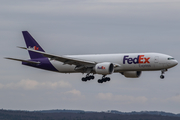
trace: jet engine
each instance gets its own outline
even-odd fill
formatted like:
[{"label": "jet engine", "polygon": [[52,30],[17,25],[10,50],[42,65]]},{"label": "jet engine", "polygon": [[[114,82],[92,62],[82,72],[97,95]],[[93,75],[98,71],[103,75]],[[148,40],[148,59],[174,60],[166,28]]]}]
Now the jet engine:
[{"label": "jet engine", "polygon": [[98,74],[107,75],[108,74],[112,74],[114,71],[114,65],[112,63],[106,62],[102,62],[104,63],[100,63],[96,64],[95,68],[95,72]]},{"label": "jet engine", "polygon": [[141,73],[141,71],[126,71],[122,73],[125,77],[130,78],[136,78],[140,77]]}]

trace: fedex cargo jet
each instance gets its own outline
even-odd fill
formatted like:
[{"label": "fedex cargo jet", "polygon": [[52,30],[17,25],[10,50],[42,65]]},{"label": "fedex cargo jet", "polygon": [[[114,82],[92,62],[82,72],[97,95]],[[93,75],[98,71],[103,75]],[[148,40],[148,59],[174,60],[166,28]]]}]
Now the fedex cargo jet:
[{"label": "fedex cargo jet", "polygon": [[94,79],[94,74],[101,74],[103,78],[99,79],[98,78],[98,83],[102,83],[105,82],[110,81],[110,78],[106,76],[116,72],[116,73],[120,73],[126,77],[129,78],[136,78],[140,77],[142,71],[161,71],[160,79],[164,79],[164,74],[168,69],[173,67],[177,65],[178,63],[179,62],[172,57],[171,56],[159,53],[135,53],[113,54],[105,54],[83,55],[64,55],[62,56],[50,54],[45,52],[43,49],[36,41],[27,31],[22,31],[26,45],[26,47],[18,47],[28,51],[30,56],[29,60],[18,59],[14,58],[5,58],[12,60],[21,61],[23,65],[25,65],[29,66],[46,70],[59,72],[62,73],[86,73],[86,76],[82,78],[82,81],[87,81],[93,79]]}]

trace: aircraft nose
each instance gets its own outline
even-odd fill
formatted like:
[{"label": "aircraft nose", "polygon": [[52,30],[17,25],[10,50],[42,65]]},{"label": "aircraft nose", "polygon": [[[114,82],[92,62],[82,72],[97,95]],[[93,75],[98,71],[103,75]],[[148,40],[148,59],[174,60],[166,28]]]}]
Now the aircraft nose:
[{"label": "aircraft nose", "polygon": [[176,60],[175,61],[174,59],[173,64],[175,67],[178,63],[178,61]]}]

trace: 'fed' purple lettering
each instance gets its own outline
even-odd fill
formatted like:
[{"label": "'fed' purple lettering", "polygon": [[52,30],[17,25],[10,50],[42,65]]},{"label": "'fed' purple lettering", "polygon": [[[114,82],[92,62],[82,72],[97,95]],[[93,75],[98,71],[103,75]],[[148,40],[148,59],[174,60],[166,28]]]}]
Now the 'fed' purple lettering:
[{"label": "'fed' purple lettering", "polygon": [[[126,64],[126,60],[128,64],[133,64],[131,63],[136,64],[137,64],[140,63],[138,64],[145,63],[151,63],[149,61],[150,57],[148,58],[145,58],[144,55],[138,55],[137,57],[133,58],[129,57],[129,55],[125,55],[127,56],[124,56],[123,60],[123,64]],[[141,61],[144,59],[146,60],[145,62]],[[147,59],[149,60],[147,60],[145,59]]]},{"label": "'fed' purple lettering", "polygon": [[124,56],[123,61],[123,63],[124,65],[126,60],[129,61],[129,58],[126,58],[130,56]]}]

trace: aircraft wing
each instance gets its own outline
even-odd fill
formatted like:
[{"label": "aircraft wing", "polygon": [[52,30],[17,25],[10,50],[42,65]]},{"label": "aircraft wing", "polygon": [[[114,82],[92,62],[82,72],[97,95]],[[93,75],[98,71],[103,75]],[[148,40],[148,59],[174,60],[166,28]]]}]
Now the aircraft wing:
[{"label": "aircraft wing", "polygon": [[29,48],[21,47],[18,48],[26,49],[26,50],[42,54],[42,55],[51,59],[51,60],[55,60],[65,63],[63,64],[75,65],[79,66],[92,67],[97,64],[97,63],[93,61],[89,61],[75,58],[64,56],[60,56],[54,55],[40,51]]}]

